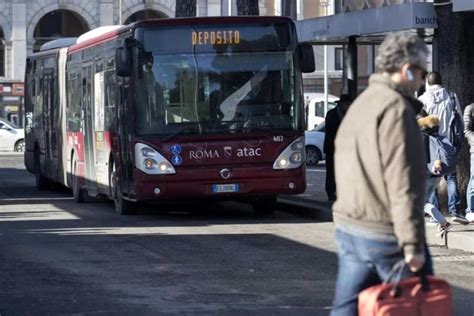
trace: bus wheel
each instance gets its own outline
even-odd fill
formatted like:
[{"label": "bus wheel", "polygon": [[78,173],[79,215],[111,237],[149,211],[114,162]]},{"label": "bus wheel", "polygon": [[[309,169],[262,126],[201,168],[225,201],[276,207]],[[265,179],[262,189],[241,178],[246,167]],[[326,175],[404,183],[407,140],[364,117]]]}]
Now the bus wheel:
[{"label": "bus wheel", "polygon": [[253,212],[254,216],[261,217],[271,216],[274,212],[276,207],[276,197],[268,197],[264,198],[258,198],[252,202]]},{"label": "bus wheel", "polygon": [[74,161],[72,179],[72,187],[73,197],[76,203],[84,203],[85,201],[85,197],[86,193],[84,189],[80,188],[79,177],[77,171],[77,165],[76,161]]},{"label": "bus wheel", "polygon": [[136,214],[136,203],[131,201],[126,200],[124,199],[119,185],[116,185],[115,188],[114,202],[115,208],[116,213],[120,215],[131,215]]},{"label": "bus wheel", "polygon": [[136,203],[131,201],[125,200],[123,197],[121,187],[118,180],[116,178],[116,174],[115,163],[112,166],[112,171],[109,177],[109,183],[111,194],[111,196],[113,199],[116,213],[120,215],[132,215],[136,213]]},{"label": "bus wheel", "polygon": [[50,184],[47,178],[42,175],[41,172],[40,159],[38,150],[36,150],[35,153],[35,180],[37,189],[41,190],[45,190],[49,188]]}]

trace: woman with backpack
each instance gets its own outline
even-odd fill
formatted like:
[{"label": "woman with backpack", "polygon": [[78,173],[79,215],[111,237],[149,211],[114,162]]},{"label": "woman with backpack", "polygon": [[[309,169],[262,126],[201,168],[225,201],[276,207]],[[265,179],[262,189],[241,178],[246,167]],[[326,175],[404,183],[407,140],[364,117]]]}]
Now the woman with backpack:
[{"label": "woman with backpack", "polygon": [[[457,96],[454,92],[450,91],[442,85],[442,78],[439,72],[433,71],[426,75],[426,92],[418,98],[424,105],[424,109],[428,114],[437,116],[439,120],[438,129],[438,133],[446,138],[455,148],[458,153],[460,149],[463,141],[463,123],[461,107]],[[447,183],[448,205],[449,213],[452,215],[453,221],[462,224],[467,224],[470,222],[462,215],[461,208],[461,203],[457,181],[456,168],[452,168],[450,172],[443,175]],[[434,191],[430,199],[432,204],[439,208],[438,194]]]},{"label": "woman with backpack", "polygon": [[430,202],[430,197],[437,188],[442,176],[452,171],[456,164],[456,151],[453,145],[443,136],[438,133],[439,125],[439,120],[437,116],[431,115],[427,116],[425,112],[418,116],[417,122],[420,127],[422,133],[422,137],[425,148],[428,172],[427,172],[425,201],[424,212],[432,217],[438,224],[438,234],[442,236],[451,228],[451,224],[447,221],[438,208],[434,204]]}]

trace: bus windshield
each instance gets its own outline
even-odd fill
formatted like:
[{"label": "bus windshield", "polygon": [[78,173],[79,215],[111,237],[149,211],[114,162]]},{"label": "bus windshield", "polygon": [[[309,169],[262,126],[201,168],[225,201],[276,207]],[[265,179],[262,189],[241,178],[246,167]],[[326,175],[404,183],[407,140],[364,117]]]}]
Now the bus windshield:
[{"label": "bus windshield", "polygon": [[[242,133],[258,130],[297,130],[301,128],[301,110],[295,98],[298,77],[295,69],[293,51],[275,46],[274,51],[268,44],[269,50],[253,51],[249,49],[229,51],[228,46],[224,49],[212,51],[194,47],[188,51],[184,49],[173,52],[150,48],[145,48],[139,59],[139,64],[136,97],[137,132],[141,135],[155,135],[196,134],[200,135],[209,134]],[[196,44],[200,40],[196,34]]]}]

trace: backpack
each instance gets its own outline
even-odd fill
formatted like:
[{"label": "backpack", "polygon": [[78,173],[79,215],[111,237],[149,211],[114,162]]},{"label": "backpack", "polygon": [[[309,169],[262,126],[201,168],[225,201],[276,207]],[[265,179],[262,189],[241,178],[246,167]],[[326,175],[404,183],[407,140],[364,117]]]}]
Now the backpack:
[{"label": "backpack", "polygon": [[428,163],[434,163],[435,160],[441,160],[442,170],[441,175],[446,175],[450,173],[455,171],[457,162],[457,153],[455,147],[450,143],[448,139],[438,134],[425,134],[425,144],[427,151],[427,159]]},{"label": "backpack", "polygon": [[464,137],[463,124],[463,119],[461,115],[457,110],[456,104],[457,104],[455,95],[449,91],[448,93],[450,96],[451,104],[453,115],[449,124],[449,130],[448,139],[454,147],[458,153],[461,149]]}]

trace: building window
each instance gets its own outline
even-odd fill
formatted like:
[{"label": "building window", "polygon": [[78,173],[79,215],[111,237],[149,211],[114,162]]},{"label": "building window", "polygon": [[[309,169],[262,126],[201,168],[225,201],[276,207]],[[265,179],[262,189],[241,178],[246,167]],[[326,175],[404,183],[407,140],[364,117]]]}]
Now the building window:
[{"label": "building window", "polygon": [[344,64],[343,48],[339,47],[337,48],[335,48],[335,70],[343,70]]}]

